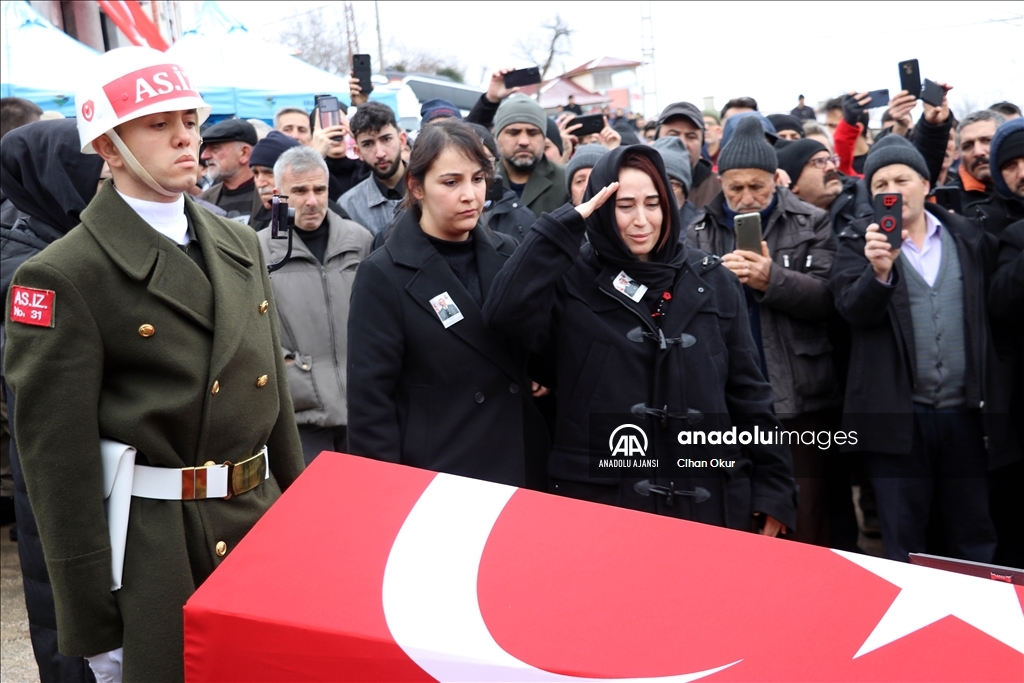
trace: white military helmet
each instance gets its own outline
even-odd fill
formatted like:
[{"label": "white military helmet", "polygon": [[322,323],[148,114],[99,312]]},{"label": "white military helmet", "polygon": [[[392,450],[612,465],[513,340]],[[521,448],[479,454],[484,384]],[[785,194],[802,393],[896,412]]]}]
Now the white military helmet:
[{"label": "white military helmet", "polygon": [[204,101],[181,66],[174,63],[163,53],[151,48],[131,46],[112,50],[101,55],[76,94],[77,122],[83,153],[95,153],[92,144],[96,138],[111,131],[114,127],[131,120],[155,113],[196,109],[200,126],[208,117],[212,109]]}]

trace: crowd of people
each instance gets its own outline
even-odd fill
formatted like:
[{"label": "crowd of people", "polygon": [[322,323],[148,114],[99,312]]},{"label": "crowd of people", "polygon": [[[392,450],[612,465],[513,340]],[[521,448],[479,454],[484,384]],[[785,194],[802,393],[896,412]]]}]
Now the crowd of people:
[{"label": "crowd of people", "polygon": [[[792,112],[765,115],[752,97],[736,97],[717,112],[676,101],[652,118],[606,110],[603,131],[577,136],[582,108],[571,100],[551,115],[496,73],[468,115],[444,99],[423,102],[418,131],[403,131],[393,111],[351,84],[352,112],[329,126],[319,110],[283,109],[269,123],[229,118],[204,126],[210,109],[190,87],[159,91],[166,57],[143,47],[110,51],[77,95],[78,119],[40,121],[39,107],[13,97],[2,100],[4,399],[10,422],[14,490],[2,492],[15,509],[33,643],[43,680],[182,680],[182,605],[287,486],[323,451],[341,452],[856,552],[858,533],[851,486],[874,498],[885,556],[900,562],[921,551],[980,562],[1024,566],[1024,460],[1024,118],[1006,101],[955,120],[945,98],[913,120],[918,95],[902,91],[890,101],[879,130],[869,129],[870,96],[852,91],[813,111],[801,96]],[[599,422],[641,425],[648,459],[729,462],[662,475],[594,477]],[[122,586],[111,592],[112,542],[104,509],[112,488],[103,439],[129,445],[136,457]],[[856,433],[857,439],[688,446],[680,452],[681,429]],[[901,234],[890,239],[875,218],[876,195],[901,196]],[[737,218],[759,218],[760,245],[738,247]],[[275,239],[276,200],[292,210],[290,237]]]}]

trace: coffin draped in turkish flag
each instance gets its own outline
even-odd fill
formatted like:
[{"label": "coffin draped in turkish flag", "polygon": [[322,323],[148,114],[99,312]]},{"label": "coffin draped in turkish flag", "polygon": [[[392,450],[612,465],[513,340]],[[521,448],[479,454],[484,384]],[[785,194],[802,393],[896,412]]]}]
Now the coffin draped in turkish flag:
[{"label": "coffin draped in turkish flag", "polygon": [[187,681],[573,681],[595,679],[681,681],[1021,681],[1024,676],[1024,589],[1006,584],[563,498],[345,455],[321,454],[191,598],[185,608]]}]

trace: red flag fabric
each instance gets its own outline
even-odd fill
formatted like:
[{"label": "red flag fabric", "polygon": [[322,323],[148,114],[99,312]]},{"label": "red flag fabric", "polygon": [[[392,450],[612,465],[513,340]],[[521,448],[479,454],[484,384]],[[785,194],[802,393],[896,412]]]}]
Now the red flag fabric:
[{"label": "red flag fabric", "polygon": [[161,35],[158,28],[146,14],[137,0],[98,0],[98,4],[130,41],[137,46],[147,46],[164,52],[169,46]]},{"label": "red flag fabric", "polygon": [[344,455],[321,454],[193,596],[185,607],[187,681],[579,681],[583,680],[734,681],[1020,681],[1024,656],[1024,589],[1008,584],[630,511]]}]

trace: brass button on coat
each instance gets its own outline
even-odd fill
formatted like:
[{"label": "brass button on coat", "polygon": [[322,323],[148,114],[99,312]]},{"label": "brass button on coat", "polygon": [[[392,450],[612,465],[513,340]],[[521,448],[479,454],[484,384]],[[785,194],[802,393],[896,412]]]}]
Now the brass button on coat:
[{"label": "brass button on coat", "polygon": [[216,465],[215,461],[210,460],[205,462],[203,466],[206,467],[211,467]]},{"label": "brass button on coat", "polygon": [[227,544],[223,541],[218,541],[215,546],[215,552],[219,557],[223,557],[227,552]]},{"label": "brass button on coat", "polygon": [[215,395],[220,391],[220,387],[219,380],[215,380],[213,384],[211,389],[211,393]]},{"label": "brass button on coat", "polygon": [[268,381],[268,375],[262,375],[256,379],[256,383],[257,387],[262,387],[266,385]]},{"label": "brass button on coat", "polygon": [[149,324],[142,324],[138,329],[139,335],[145,338],[152,337],[155,333],[155,329],[153,325]]},{"label": "brass button on coat", "polygon": [[261,314],[265,314],[269,307],[269,302],[265,300],[259,305],[259,311]]}]

